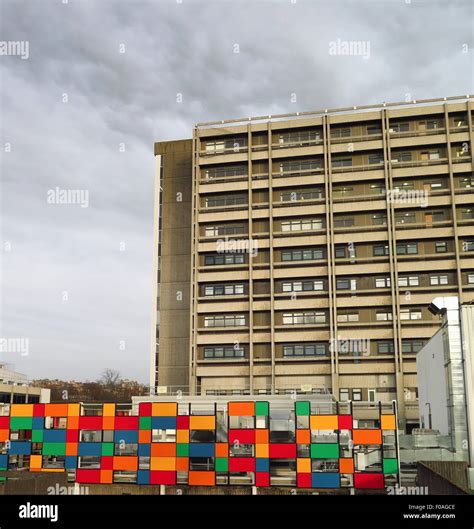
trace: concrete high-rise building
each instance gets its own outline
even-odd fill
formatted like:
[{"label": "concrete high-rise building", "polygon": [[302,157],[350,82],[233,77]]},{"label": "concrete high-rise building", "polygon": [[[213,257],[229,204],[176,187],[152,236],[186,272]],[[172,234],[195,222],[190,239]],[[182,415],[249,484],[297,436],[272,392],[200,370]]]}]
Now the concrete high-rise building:
[{"label": "concrete high-rise building", "polygon": [[156,143],[155,269],[160,285],[153,297],[155,303],[151,347],[151,385],[159,391],[181,391],[206,395],[302,392],[332,392],[338,400],[372,401],[397,399],[401,423],[418,424],[416,354],[441,324],[427,309],[432,297],[455,295],[464,303],[474,298],[474,243],[473,96],[407,102],[197,124],[192,139]]}]

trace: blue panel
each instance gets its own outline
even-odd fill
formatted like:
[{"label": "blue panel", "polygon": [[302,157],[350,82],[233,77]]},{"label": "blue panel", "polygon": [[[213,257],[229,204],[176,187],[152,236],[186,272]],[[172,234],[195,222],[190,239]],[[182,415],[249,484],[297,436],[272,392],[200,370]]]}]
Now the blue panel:
[{"label": "blue panel", "polygon": [[68,469],[76,469],[77,467],[77,457],[75,456],[66,456],[65,461],[65,468]]},{"label": "blue panel", "polygon": [[31,454],[31,443],[28,441],[12,441],[10,445],[10,448],[8,452],[11,455],[27,455]]},{"label": "blue panel", "polygon": [[59,442],[61,443],[66,442],[66,430],[64,429],[45,429],[43,432],[43,442]]},{"label": "blue panel", "polygon": [[325,473],[322,472],[318,473],[312,473],[312,488],[340,488],[340,477],[339,473]]},{"label": "blue panel", "polygon": [[256,471],[259,472],[269,472],[269,459],[265,458],[257,458],[256,461]]},{"label": "blue panel", "polygon": [[100,456],[101,454],[101,443],[95,443],[86,442],[84,443],[79,443],[78,446],[78,455],[81,456]]},{"label": "blue panel", "polygon": [[214,451],[215,445],[212,443],[189,443],[189,457],[214,457]]},{"label": "blue panel", "polygon": [[149,485],[150,483],[150,475],[149,471],[142,470],[138,470],[137,477],[137,484],[142,485]]},{"label": "blue panel", "polygon": [[44,427],[44,418],[42,417],[33,417],[32,422],[32,429],[43,429]]},{"label": "blue panel", "polygon": [[114,434],[114,442],[117,443],[138,443],[138,430],[116,430]]},{"label": "blue panel", "polygon": [[151,448],[149,444],[139,444],[138,447],[138,456],[145,457],[150,457],[151,453]]},{"label": "blue panel", "polygon": [[176,417],[152,417],[152,429],[176,429]]},{"label": "blue panel", "polygon": [[0,455],[0,469],[7,469],[8,461],[8,455]]}]

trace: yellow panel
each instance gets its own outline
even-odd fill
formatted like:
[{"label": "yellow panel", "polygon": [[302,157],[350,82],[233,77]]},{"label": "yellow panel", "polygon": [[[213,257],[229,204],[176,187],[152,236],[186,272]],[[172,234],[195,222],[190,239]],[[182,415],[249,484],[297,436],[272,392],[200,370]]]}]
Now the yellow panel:
[{"label": "yellow panel", "polygon": [[190,416],[190,430],[215,430],[215,416]]},{"label": "yellow panel", "polygon": [[268,458],[269,456],[269,445],[267,444],[257,444],[256,447],[256,457],[259,458],[259,457],[264,458]]},{"label": "yellow panel", "polygon": [[307,458],[298,458],[297,461],[297,472],[300,473],[311,473],[311,459]]},{"label": "yellow panel", "polygon": [[150,466],[150,470],[155,471],[168,471],[166,470],[172,471],[176,470],[176,457],[151,457]]},{"label": "yellow panel", "polygon": [[177,403],[152,403],[152,416],[177,416]]},{"label": "yellow panel", "polygon": [[310,416],[310,430],[334,430],[338,429],[338,419],[337,415],[321,415],[317,416]]},{"label": "yellow panel", "polygon": [[381,418],[381,429],[384,430],[395,430],[396,428],[395,415],[382,415]]},{"label": "yellow panel", "polygon": [[177,430],[176,435],[176,442],[179,443],[189,443],[189,430]]},{"label": "yellow panel", "polygon": [[80,415],[80,404],[78,403],[68,404],[68,416],[72,417],[72,416],[76,417]]},{"label": "yellow panel", "polygon": [[104,404],[103,405],[103,416],[108,416],[106,417],[115,416],[115,404],[113,403],[106,403]]},{"label": "yellow panel", "polygon": [[31,404],[12,404],[10,410],[10,415],[13,417],[32,417],[33,415],[33,405]]},{"label": "yellow panel", "polygon": [[30,458],[30,468],[33,469],[40,469],[42,466],[42,456],[40,455],[31,455]]}]

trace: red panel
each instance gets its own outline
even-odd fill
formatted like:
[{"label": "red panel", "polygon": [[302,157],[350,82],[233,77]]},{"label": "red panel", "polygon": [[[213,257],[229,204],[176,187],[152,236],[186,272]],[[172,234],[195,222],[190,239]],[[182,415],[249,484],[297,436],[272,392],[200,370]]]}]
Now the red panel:
[{"label": "red panel", "polygon": [[359,473],[354,475],[354,487],[361,489],[363,488],[368,489],[384,489],[384,478],[382,473]]},{"label": "red panel", "polygon": [[79,439],[79,430],[69,429],[67,430],[66,431],[66,442],[71,443],[77,443]]},{"label": "red panel", "polygon": [[296,458],[296,444],[269,444],[269,458]]},{"label": "red panel", "polygon": [[172,471],[150,471],[150,484],[172,485],[176,484],[176,472]]},{"label": "red panel", "polygon": [[228,459],[229,463],[229,472],[255,472],[255,458],[251,457],[232,457]]},{"label": "red panel", "polygon": [[341,430],[351,430],[353,426],[352,415],[339,415],[338,418],[338,429]]},{"label": "red panel", "polygon": [[100,483],[101,471],[100,469],[76,469],[76,482],[81,483]]},{"label": "red panel", "polygon": [[45,407],[45,405],[43,404],[34,404],[33,407],[33,416],[36,417],[44,417]]},{"label": "red panel", "polygon": [[10,428],[10,417],[8,416],[4,416],[6,417],[0,417],[0,430],[9,430]]},{"label": "red panel", "polygon": [[84,430],[101,430],[102,428],[102,417],[100,416],[83,416],[79,417],[79,429]]},{"label": "red panel", "polygon": [[139,415],[142,416],[151,416],[152,414],[152,403],[150,402],[139,403]]},{"label": "red panel", "polygon": [[177,429],[189,429],[189,416],[177,416]]},{"label": "red panel", "polygon": [[230,429],[228,433],[228,440],[229,444],[233,444],[237,441],[240,444],[255,444],[255,430],[251,429]]},{"label": "red panel", "polygon": [[256,473],[255,482],[256,486],[265,487],[269,487],[270,485],[270,476],[268,472],[258,472]]},{"label": "red panel", "polygon": [[298,473],[297,476],[297,487],[302,488],[312,488],[311,478],[311,474],[309,473]]},{"label": "red panel", "polygon": [[113,468],[113,456],[102,456],[101,459],[101,470],[112,470]]},{"label": "red panel", "polygon": [[115,417],[115,430],[137,430],[139,425],[139,417],[135,416]]}]

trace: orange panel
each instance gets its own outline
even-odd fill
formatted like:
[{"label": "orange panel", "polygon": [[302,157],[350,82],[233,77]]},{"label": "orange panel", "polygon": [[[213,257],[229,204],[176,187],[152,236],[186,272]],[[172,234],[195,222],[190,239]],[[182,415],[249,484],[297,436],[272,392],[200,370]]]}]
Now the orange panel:
[{"label": "orange panel", "polygon": [[190,423],[189,430],[215,430],[216,425],[215,422],[215,416],[190,416]]},{"label": "orange panel", "polygon": [[67,417],[68,415],[68,404],[46,404],[45,407],[45,416],[48,417]]},{"label": "orange panel", "polygon": [[311,459],[307,458],[298,458],[297,461],[297,472],[300,473],[311,473]]},{"label": "orange panel", "polygon": [[382,415],[381,418],[381,429],[384,430],[395,430],[396,426],[395,415]]},{"label": "orange panel", "polygon": [[111,430],[115,429],[115,417],[113,416],[106,416],[102,418],[102,426],[103,430]]},{"label": "orange panel", "polygon": [[73,404],[68,404],[68,417],[74,416],[76,417],[80,415],[80,404],[78,403],[71,403]]},{"label": "orange panel", "polygon": [[5,429],[1,429],[3,430],[0,430],[0,442],[4,442],[9,440],[10,431]]},{"label": "orange panel", "polygon": [[100,473],[100,482],[103,483],[109,484],[113,483],[113,471],[111,470],[101,470]]},{"label": "orange panel", "polygon": [[177,443],[189,443],[189,430],[182,430],[178,429],[177,432],[177,438],[176,436]]},{"label": "orange panel", "polygon": [[269,456],[269,445],[267,444],[257,444],[256,447],[256,457],[259,458],[268,458]]},{"label": "orange panel", "polygon": [[255,412],[255,402],[228,402],[228,416],[254,416]]},{"label": "orange panel", "polygon": [[40,455],[31,455],[30,458],[30,468],[33,469],[41,469],[42,465],[42,456]]},{"label": "orange panel", "polygon": [[10,408],[10,416],[15,417],[29,417],[33,416],[33,405],[31,404],[12,404]]},{"label": "orange panel", "polygon": [[311,442],[310,430],[296,430],[296,443],[299,444],[310,444]]},{"label": "orange panel", "polygon": [[381,430],[375,429],[363,429],[357,430],[356,428],[353,432],[353,443],[356,444],[368,444],[368,445],[372,444],[374,445],[381,444],[382,438]]},{"label": "orange panel", "polygon": [[178,411],[177,407],[177,403],[152,403],[152,416],[176,416]]},{"label": "orange panel", "polygon": [[150,462],[150,470],[155,471],[172,471],[176,470],[176,457],[151,457]]},{"label": "orange panel", "polygon": [[138,469],[138,457],[134,456],[114,456],[113,461],[113,470],[126,470],[133,471]]},{"label": "orange panel", "polygon": [[160,457],[176,457],[176,447],[175,443],[151,443],[151,456]]},{"label": "orange panel", "polygon": [[215,484],[215,473],[212,471],[190,471],[188,481],[189,485],[193,485],[214,486]]},{"label": "orange panel", "polygon": [[215,453],[216,457],[222,457],[227,458],[228,456],[228,444],[226,443],[216,443],[215,448]]},{"label": "orange panel", "polygon": [[354,462],[352,458],[340,458],[339,463],[340,473],[353,474],[354,472]]},{"label": "orange panel", "polygon": [[338,419],[337,415],[329,415],[327,416],[321,415],[317,416],[310,416],[310,430],[334,430],[338,429]]},{"label": "orange panel", "polygon": [[103,417],[111,417],[115,416],[115,404],[113,403],[104,403],[103,406]]},{"label": "orange panel", "polygon": [[79,416],[68,416],[67,421],[67,428],[71,430],[75,430],[79,429]]},{"label": "orange panel", "polygon": [[269,434],[268,430],[261,430],[257,429],[255,432],[255,439],[256,444],[268,444],[269,440]]},{"label": "orange panel", "polygon": [[189,463],[188,462],[188,458],[186,457],[179,457],[177,458],[176,459],[176,470],[180,472],[188,472]]},{"label": "orange panel", "polygon": [[147,430],[139,430],[139,443],[151,443],[151,431]]},{"label": "orange panel", "polygon": [[77,456],[78,454],[78,444],[76,443],[66,443],[66,456]]}]

